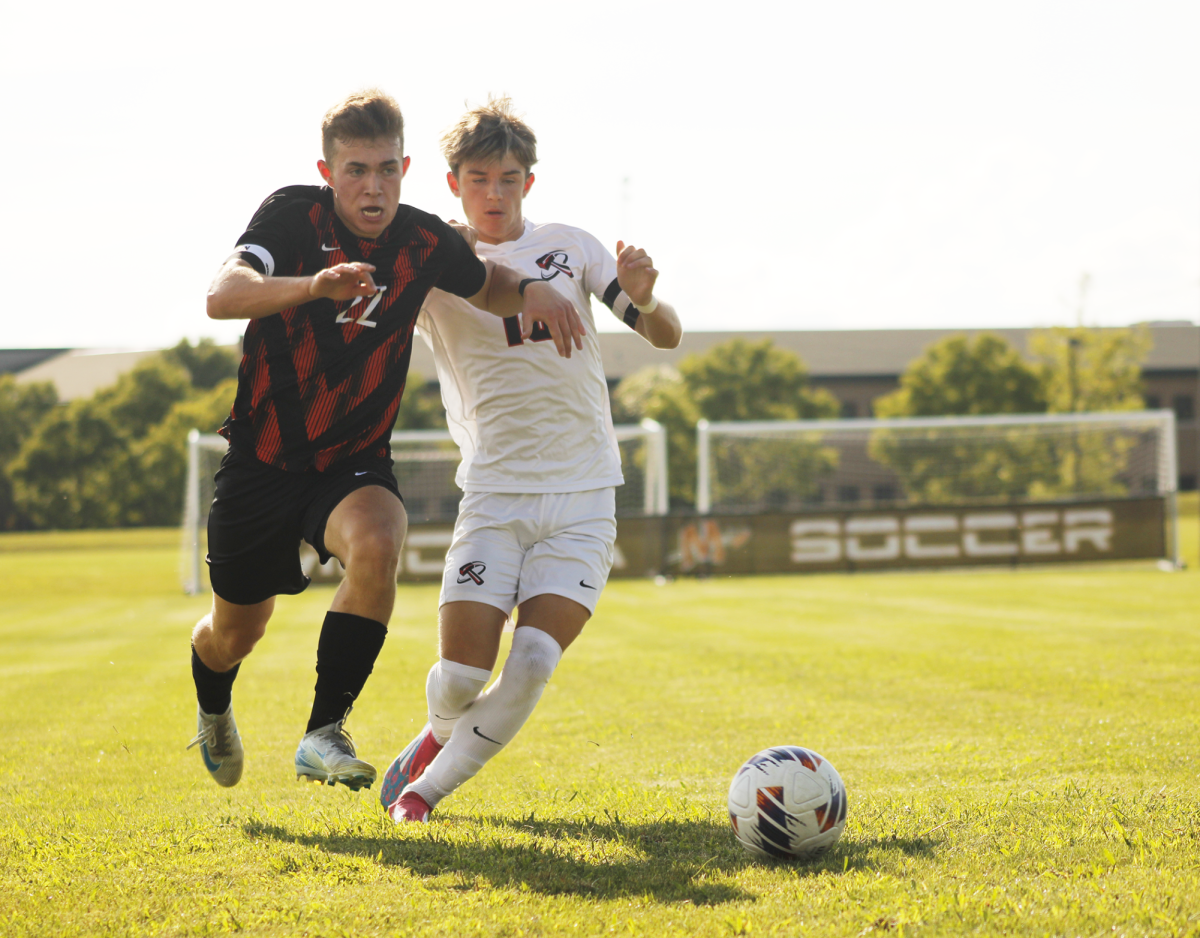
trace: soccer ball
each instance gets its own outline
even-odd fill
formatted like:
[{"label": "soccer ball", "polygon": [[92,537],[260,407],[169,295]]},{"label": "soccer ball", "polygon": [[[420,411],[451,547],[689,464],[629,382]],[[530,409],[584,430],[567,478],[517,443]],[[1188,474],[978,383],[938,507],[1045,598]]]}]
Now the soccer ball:
[{"label": "soccer ball", "polygon": [[733,778],[728,795],[728,809],[733,830],[741,844],[751,853],[766,858],[802,858],[816,856],[838,840],[845,826],[847,803],[844,784],[832,764],[813,751],[796,746],[782,746],[763,750],[744,763]]}]

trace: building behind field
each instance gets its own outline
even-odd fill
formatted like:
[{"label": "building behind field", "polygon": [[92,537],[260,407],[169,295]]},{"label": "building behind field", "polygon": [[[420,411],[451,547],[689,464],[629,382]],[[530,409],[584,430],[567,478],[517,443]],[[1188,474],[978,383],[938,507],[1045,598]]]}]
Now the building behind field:
[{"label": "building behind field", "polygon": [[[653,349],[639,337],[629,332],[606,332],[598,334],[610,388],[642,367],[673,363],[735,337],[751,341],[772,340],[776,346],[797,353],[808,366],[813,383],[829,390],[840,400],[843,418],[872,417],[874,400],[896,389],[903,370],[931,344],[951,335],[989,333],[999,335],[1023,352],[1027,350],[1031,329],[898,329],[747,332],[686,332],[678,349],[666,351]],[[1190,322],[1149,322],[1153,345],[1143,368],[1146,407],[1174,409],[1177,421],[1179,482],[1182,489],[1195,489],[1200,472],[1197,397],[1200,392],[1200,328]],[[0,351],[0,373],[16,373],[18,381],[53,381],[63,401],[87,396],[110,383],[154,350],[21,349]],[[430,391],[436,389],[436,372],[430,350],[419,340],[414,342],[411,369],[431,383]]]}]

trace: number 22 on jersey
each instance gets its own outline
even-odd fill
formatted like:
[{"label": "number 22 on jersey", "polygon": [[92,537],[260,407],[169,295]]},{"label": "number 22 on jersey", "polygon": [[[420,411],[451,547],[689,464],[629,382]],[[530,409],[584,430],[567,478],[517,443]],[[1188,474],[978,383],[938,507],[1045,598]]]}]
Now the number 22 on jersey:
[{"label": "number 22 on jersey", "polygon": [[363,297],[356,297],[347,309],[340,313],[335,321],[337,323],[350,323],[355,322],[360,325],[375,328],[379,323],[368,319],[381,301],[383,293],[388,287],[379,285],[378,291],[374,294],[362,315],[356,320],[348,317],[348,313],[362,301]]}]

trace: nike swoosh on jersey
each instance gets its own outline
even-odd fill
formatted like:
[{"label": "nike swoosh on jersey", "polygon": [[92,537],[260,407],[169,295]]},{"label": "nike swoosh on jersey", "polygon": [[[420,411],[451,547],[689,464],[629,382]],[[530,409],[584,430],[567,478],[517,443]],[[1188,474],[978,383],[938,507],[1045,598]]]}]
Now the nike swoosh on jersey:
[{"label": "nike swoosh on jersey", "polygon": [[330,252],[335,251],[341,249],[337,245],[330,247],[322,244],[321,249],[326,252]]},{"label": "nike swoosh on jersey", "polygon": [[582,587],[595,590],[597,588],[585,583],[583,579],[578,582]]}]

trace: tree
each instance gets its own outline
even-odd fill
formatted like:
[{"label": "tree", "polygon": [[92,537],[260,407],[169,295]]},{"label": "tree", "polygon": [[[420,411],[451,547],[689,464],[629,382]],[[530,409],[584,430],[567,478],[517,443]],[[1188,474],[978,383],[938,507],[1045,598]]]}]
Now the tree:
[{"label": "tree", "polygon": [[[672,498],[691,504],[694,497],[696,469],[695,426],[701,417],[711,421],[808,419],[834,417],[840,411],[836,400],[828,390],[810,387],[806,366],[796,354],[775,347],[770,340],[754,343],[736,338],[680,361],[677,371],[659,366],[630,375],[615,389],[614,400],[631,418],[649,417],[664,425],[668,434],[669,472]],[[829,469],[829,453],[778,441],[760,440],[744,442],[727,456],[739,464],[728,466],[728,476],[737,478],[736,485],[749,491],[769,492],[784,484],[791,490],[798,490]],[[727,458],[718,452],[718,461]]]},{"label": "tree", "polygon": [[[1146,333],[1128,330],[1055,329],[1034,333],[1030,345],[1036,361],[1029,363],[1002,338],[985,334],[974,339],[955,335],[934,344],[905,370],[899,390],[877,400],[874,408],[880,417],[902,417],[1133,409],[1141,406],[1140,363],[1149,347]],[[873,434],[869,447],[872,457],[896,470],[911,500],[930,504],[1010,499],[1122,494],[1128,487],[1121,477],[1132,442],[1105,431],[1068,430],[1061,438],[1032,434],[1023,428],[956,428],[901,432],[883,429]]]},{"label": "tree", "polygon": [[1038,413],[1046,411],[1046,398],[1041,374],[1037,368],[1028,364],[1012,346],[998,335],[982,334],[972,342],[967,336],[952,336],[935,343],[907,367],[896,391],[875,400],[874,409],[878,417],[891,417]]},{"label": "tree", "polygon": [[193,428],[205,433],[213,433],[227,418],[237,389],[236,378],[230,378],[197,396],[178,401],[162,420],[144,438],[131,445],[125,460],[129,472],[136,475],[139,484],[129,488],[120,523],[130,525],[171,525],[180,523],[184,507],[184,496],[187,468],[187,435]]},{"label": "tree", "polygon": [[1090,412],[1140,410],[1143,406],[1142,365],[1153,343],[1147,328],[1141,326],[1122,329],[1055,328],[1034,331],[1030,340],[1030,352],[1040,368],[1040,376],[1049,412]]},{"label": "tree", "polygon": [[0,530],[9,530],[27,524],[15,507],[13,489],[8,472],[8,467],[36,426],[57,404],[57,393],[52,383],[18,384],[13,375],[0,375]]},{"label": "tree", "polygon": [[142,478],[132,458],[134,446],[164,419],[174,405],[192,393],[188,372],[159,356],[144,360],[110,387],[100,390],[90,399],[78,400],[48,413],[24,442],[10,469],[16,507],[38,528],[108,527],[129,522],[130,506],[137,501]]},{"label": "tree", "polygon": [[[1153,342],[1145,326],[1121,329],[1056,328],[1036,331],[1031,338],[1030,351],[1039,364],[1050,412],[1106,412],[1143,409],[1142,365]],[[1074,495],[1085,494],[1124,495],[1130,486],[1123,476],[1128,465],[1129,453],[1138,441],[1131,435],[1117,435],[1109,431],[1074,428],[1066,438],[1054,441],[1046,459],[1057,467],[1056,477],[1047,490],[1052,494]]]},{"label": "tree", "polygon": [[192,386],[198,390],[209,390],[237,375],[239,363],[236,355],[227,349],[217,346],[212,339],[202,338],[194,347],[185,338],[177,345],[161,353],[164,360],[185,370],[189,375]]},{"label": "tree", "polygon": [[395,427],[398,430],[443,429],[447,427],[445,412],[438,391],[428,385],[420,374],[409,371],[403,395],[398,409]]}]

